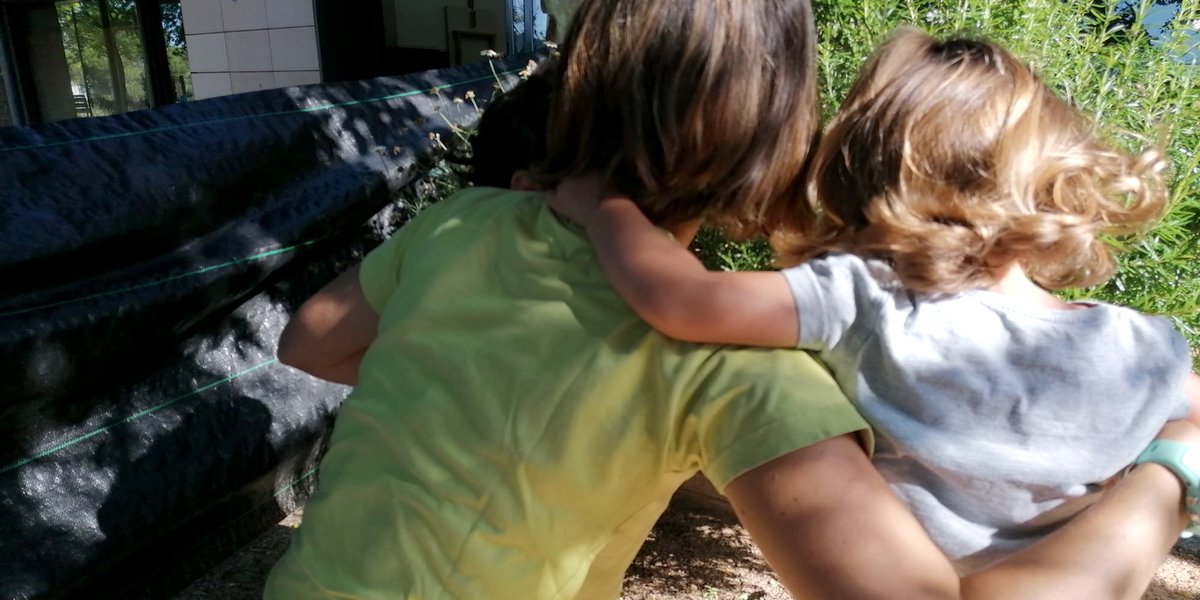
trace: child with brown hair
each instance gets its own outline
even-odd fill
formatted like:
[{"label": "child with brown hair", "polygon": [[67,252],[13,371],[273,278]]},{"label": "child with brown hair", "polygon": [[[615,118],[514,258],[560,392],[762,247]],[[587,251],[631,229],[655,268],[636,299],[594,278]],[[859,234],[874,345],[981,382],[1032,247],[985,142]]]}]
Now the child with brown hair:
[{"label": "child with brown hair", "polygon": [[996,44],[967,37],[938,41],[916,29],[899,29],[869,60],[813,156],[808,202],[798,203],[772,239],[782,259],[796,265],[779,272],[709,273],[695,258],[648,222],[636,206],[618,196],[581,202],[559,194],[552,204],[585,226],[616,289],[652,327],[681,340],[811,349],[828,367],[878,435],[873,462],[961,573],[974,571],[1043,537],[1094,501],[1104,483],[1136,459],[1165,421],[1186,418],[1199,397],[1187,346],[1167,320],[1099,302],[1066,302],[1046,290],[1102,283],[1114,270],[1106,237],[1138,231],[1159,215],[1165,202],[1161,157],[1155,152],[1134,156],[1107,147],[1078,112],[1052,93],[1030,69]]},{"label": "child with brown hair", "polygon": [[[767,515],[754,538],[774,549],[774,564],[798,595],[891,599],[893,590],[958,590],[953,571],[870,467],[861,443],[870,440],[866,424],[819,365],[801,353],[691,345],[666,339],[637,318],[607,284],[582,231],[550,211],[541,193],[479,186],[462,190],[424,210],[356,266],[317,292],[298,309],[279,339],[279,361],[319,377],[356,386],[341,407],[320,471],[320,489],[306,505],[303,524],[266,584],[269,599],[337,598],[547,600],[619,597],[624,572],[676,488],[700,469],[746,510],[778,481],[823,484],[790,512]],[[548,158],[535,173],[538,184],[568,186],[615,179],[685,241],[698,215],[713,212],[750,220],[797,183],[816,131],[815,29],[809,0],[585,0],[581,5],[550,85],[545,154],[538,143],[517,150]],[[1177,515],[1178,486],[1151,467],[1127,482],[1161,490],[1160,503],[1147,512],[1116,499],[1116,514],[1140,513],[1156,524],[1142,541],[1154,547]],[[892,547],[906,550],[906,560],[892,561],[888,585],[837,574],[863,572],[860,562]],[[848,526],[879,530],[871,551],[844,556],[833,552]],[[1145,565],[1117,558],[1129,577],[1145,577]],[[508,186],[513,164],[498,173],[476,174]],[[504,148],[481,144],[482,159]],[[527,96],[533,114],[544,105]],[[823,551],[810,561],[799,551]],[[710,186],[722,194],[695,194]]]}]

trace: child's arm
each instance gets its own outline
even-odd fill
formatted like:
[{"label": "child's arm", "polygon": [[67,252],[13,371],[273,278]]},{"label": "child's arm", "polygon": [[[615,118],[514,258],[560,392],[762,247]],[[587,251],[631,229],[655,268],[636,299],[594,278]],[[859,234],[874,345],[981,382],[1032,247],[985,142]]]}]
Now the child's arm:
[{"label": "child's arm", "polygon": [[[785,276],[776,272],[711,272],[683,246],[652,224],[631,200],[617,197],[604,199],[590,209],[575,206],[569,209],[570,216],[583,225],[596,249],[601,265],[616,290],[647,323],[667,336],[693,342],[724,343],[771,347],[796,347],[799,331],[798,314]],[[558,209],[559,201],[551,203]]]},{"label": "child's arm", "polygon": [[1186,380],[1184,390],[1190,404],[1190,411],[1187,420],[1200,427],[1200,375],[1191,372]]},{"label": "child's arm", "polygon": [[359,365],[367,348],[375,338],[379,317],[366,300],[358,280],[359,268],[354,267],[333,280],[307,300],[294,314],[281,334],[277,354],[280,362],[325,380],[348,385],[357,385]]},{"label": "child's arm", "polygon": [[[1159,564],[1171,549],[1186,521],[1181,480],[1161,464],[1141,464],[1097,502],[1064,525],[1021,550],[960,579],[911,513],[895,496],[852,436],[840,436],[794,451],[738,476],[724,490],[739,518],[785,586],[797,598],[1032,600],[1071,598],[1135,600],[1141,598]],[[1166,425],[1158,438],[1197,443],[1200,431],[1190,424],[1179,422]]]}]

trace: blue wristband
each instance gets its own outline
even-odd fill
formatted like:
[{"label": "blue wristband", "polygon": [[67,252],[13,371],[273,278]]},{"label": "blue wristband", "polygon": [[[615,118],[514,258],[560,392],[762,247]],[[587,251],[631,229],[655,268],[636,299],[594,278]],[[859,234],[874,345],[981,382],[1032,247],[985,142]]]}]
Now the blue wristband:
[{"label": "blue wristband", "polygon": [[1200,447],[1187,443],[1168,440],[1154,440],[1139,456],[1133,464],[1156,463],[1168,468],[1184,483],[1185,489],[1184,505],[1189,517],[1189,525],[1181,534],[1181,538],[1188,538],[1200,533]]}]

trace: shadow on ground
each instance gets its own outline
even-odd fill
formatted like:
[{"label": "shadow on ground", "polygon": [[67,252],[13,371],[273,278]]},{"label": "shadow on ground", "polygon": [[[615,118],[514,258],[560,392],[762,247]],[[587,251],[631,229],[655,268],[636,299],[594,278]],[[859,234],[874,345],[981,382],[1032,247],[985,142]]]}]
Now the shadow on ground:
[{"label": "shadow on ground", "polygon": [[[703,496],[679,494],[659,520],[626,576],[622,600],[785,600],[790,597],[773,576],[746,533],[727,509]],[[303,517],[298,510],[170,600],[259,600],[268,572],[286,548],[292,533]],[[1183,542],[1159,569],[1143,600],[1194,600],[1200,597],[1200,544]]]},{"label": "shadow on ground", "polygon": [[[658,522],[626,576],[624,599],[629,600],[660,600],[684,598],[711,600],[773,600],[787,597],[769,574],[768,568],[732,515],[708,505],[684,498],[677,497]],[[259,600],[270,569],[286,549],[292,533],[302,518],[302,511],[297,511],[189,586],[171,600]]]},{"label": "shadow on ground", "polygon": [[628,600],[652,600],[676,598],[736,598],[740,600],[762,600],[783,597],[783,589],[770,574],[769,568],[733,515],[727,511],[687,496],[677,496],[655,526],[635,561],[626,574],[624,598]]}]

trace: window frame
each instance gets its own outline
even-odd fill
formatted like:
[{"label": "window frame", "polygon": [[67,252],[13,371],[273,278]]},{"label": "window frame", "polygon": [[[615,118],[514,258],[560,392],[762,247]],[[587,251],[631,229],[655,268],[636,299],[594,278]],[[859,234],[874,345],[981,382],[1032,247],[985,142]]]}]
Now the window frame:
[{"label": "window frame", "polygon": [[[0,0],[0,59],[3,63],[2,83],[8,96],[11,123],[16,126],[43,123],[44,119],[34,88],[31,62],[28,45],[28,34],[23,30],[24,12],[32,7],[52,6],[59,0]],[[161,4],[175,0],[133,0],[138,16],[137,26],[145,60],[148,83],[148,102],[151,107],[174,104],[177,100],[169,67]]]}]

